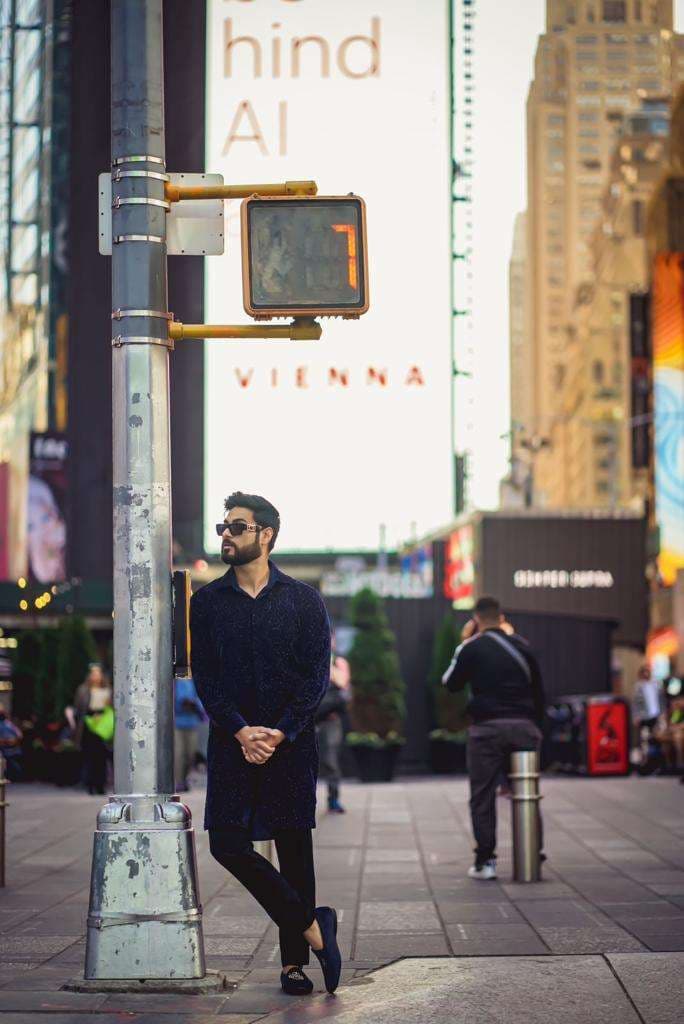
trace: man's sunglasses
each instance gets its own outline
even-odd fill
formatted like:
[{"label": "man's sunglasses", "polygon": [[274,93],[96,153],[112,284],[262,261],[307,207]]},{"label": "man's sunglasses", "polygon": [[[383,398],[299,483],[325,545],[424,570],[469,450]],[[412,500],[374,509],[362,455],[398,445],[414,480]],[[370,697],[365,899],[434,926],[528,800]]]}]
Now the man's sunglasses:
[{"label": "man's sunglasses", "polygon": [[227,529],[231,536],[241,536],[245,531],[258,532],[261,528],[260,526],[247,523],[243,521],[237,521],[233,522],[216,523],[216,532],[220,538]]}]

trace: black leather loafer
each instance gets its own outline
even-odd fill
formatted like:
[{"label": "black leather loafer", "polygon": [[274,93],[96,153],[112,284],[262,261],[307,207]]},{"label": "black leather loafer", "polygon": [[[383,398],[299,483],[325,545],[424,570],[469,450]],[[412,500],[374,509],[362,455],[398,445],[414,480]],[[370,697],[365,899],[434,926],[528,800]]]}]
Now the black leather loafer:
[{"label": "black leather loafer", "polygon": [[289,995],[297,996],[310,994],[313,990],[313,982],[307,977],[302,968],[296,966],[287,972],[282,972],[280,979],[283,992]]},{"label": "black leather loafer", "polygon": [[337,931],[337,915],[335,909],[328,907],[320,907],[315,909],[315,917],[319,925],[323,941],[323,948],[319,950],[312,949],[321,964],[326,990],[332,994],[338,987],[341,970],[341,956],[336,937]]}]

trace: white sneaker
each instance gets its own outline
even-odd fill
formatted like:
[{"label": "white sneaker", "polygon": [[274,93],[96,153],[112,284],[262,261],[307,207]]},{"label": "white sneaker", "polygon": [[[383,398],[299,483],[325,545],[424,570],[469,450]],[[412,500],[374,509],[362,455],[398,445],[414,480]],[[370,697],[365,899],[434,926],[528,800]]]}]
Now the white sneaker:
[{"label": "white sneaker", "polygon": [[469,878],[481,880],[491,880],[497,878],[496,865],[495,859],[491,859],[480,866],[474,865],[469,868],[467,874]]}]

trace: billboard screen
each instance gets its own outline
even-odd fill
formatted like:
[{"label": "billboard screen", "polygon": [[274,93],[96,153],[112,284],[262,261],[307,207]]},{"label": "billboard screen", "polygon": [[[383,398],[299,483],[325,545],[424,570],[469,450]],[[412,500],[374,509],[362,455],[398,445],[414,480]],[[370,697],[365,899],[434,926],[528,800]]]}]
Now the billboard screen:
[{"label": "billboard screen", "polygon": [[684,291],[684,254],[659,254],[656,259],[653,281],[653,315],[652,330],[655,426],[655,473],[656,513],[660,534],[659,570],[663,582],[670,586],[674,584],[678,569],[684,568]]},{"label": "billboard screen", "polygon": [[68,443],[64,435],[52,432],[30,434],[30,472],[28,484],[27,532],[28,554],[28,575],[31,580],[40,583],[54,583],[66,580],[66,520]]},{"label": "billboard screen", "polygon": [[612,619],[619,623],[614,636],[617,642],[640,645],[645,642],[647,623],[647,593],[644,567],[646,560],[646,520],[634,517],[594,517],[508,516],[489,514],[481,519],[479,594],[495,594],[507,611],[543,612]]},{"label": "billboard screen", "polygon": [[[376,550],[382,523],[389,549],[450,519],[452,513],[449,68],[448,3],[413,4],[405,0],[324,4],[311,0],[258,0],[241,3],[207,0],[207,170],[222,173],[228,184],[315,180],[322,196],[360,195],[367,204],[370,310],[360,321],[324,320],[320,342],[207,342],[205,372],[205,543],[208,550],[218,550],[211,528],[227,494],[236,489],[265,494],[280,510],[283,524],[278,546],[280,550]],[[226,204],[226,254],[206,260],[206,322],[244,324],[240,254],[240,203]]]},{"label": "billboard screen", "polygon": [[474,601],[475,578],[474,557],[474,533],[472,524],[466,524],[452,532],[446,542],[444,585],[443,591],[446,598],[452,601],[456,608],[472,608]]}]

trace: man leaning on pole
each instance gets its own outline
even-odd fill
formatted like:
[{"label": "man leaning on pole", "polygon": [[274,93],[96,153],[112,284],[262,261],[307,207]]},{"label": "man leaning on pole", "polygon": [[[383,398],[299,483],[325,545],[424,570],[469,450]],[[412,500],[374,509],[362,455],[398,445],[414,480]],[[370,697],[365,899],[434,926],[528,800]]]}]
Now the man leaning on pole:
[{"label": "man leaning on pole", "polygon": [[472,620],[465,626],[464,633],[468,638],[458,647],[442,681],[453,694],[470,685],[472,697],[468,709],[471,721],[468,732],[467,760],[470,785],[470,808],[473,832],[476,841],[475,862],[468,870],[468,876],[480,880],[496,879],[496,790],[500,776],[508,771],[510,755],[515,751],[532,750],[539,752],[542,738],[541,728],[545,706],[542,679],[537,659],[524,639],[504,628],[506,624],[497,598],[483,596],[476,602]]}]

